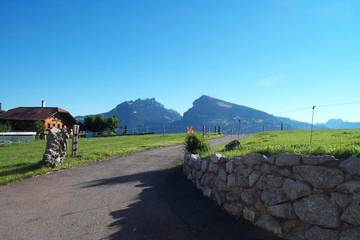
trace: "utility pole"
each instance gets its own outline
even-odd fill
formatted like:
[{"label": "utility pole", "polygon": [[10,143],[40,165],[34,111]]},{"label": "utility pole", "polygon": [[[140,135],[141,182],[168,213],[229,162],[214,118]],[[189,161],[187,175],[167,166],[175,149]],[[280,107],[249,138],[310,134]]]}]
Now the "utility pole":
[{"label": "utility pole", "polygon": [[262,132],[266,131],[265,130],[265,127],[263,123],[262,128]]},{"label": "utility pole", "polygon": [[314,114],[316,106],[313,106],[312,109],[312,115],[311,128],[310,143],[310,148],[312,144],[313,132],[313,128],[314,118]]},{"label": "utility pole", "polygon": [[240,139],[241,123],[241,121],[239,118],[238,120],[238,139]]},{"label": "utility pole", "polygon": [[283,122],[281,122],[281,131],[285,130],[284,129],[283,126]]},{"label": "utility pole", "polygon": [[202,136],[204,139],[205,135],[205,130],[206,132],[205,127],[205,125],[203,125],[202,130]]}]

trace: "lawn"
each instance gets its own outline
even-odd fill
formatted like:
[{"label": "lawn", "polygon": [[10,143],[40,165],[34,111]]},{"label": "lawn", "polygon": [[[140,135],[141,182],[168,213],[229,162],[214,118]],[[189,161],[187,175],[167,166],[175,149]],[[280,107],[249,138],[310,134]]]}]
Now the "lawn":
[{"label": "lawn", "polygon": [[323,155],[328,154],[333,155],[338,158],[345,158],[352,155],[360,155],[360,130],[318,130],[313,133],[312,145],[310,147],[310,131],[284,131],[264,132],[250,135],[245,138],[240,140],[242,146],[238,149],[233,151],[224,151],[224,146],[220,146],[214,150],[219,151],[225,155],[230,157],[239,156],[243,156],[249,153],[254,152],[261,153],[270,156],[277,153],[284,152],[291,152],[310,155]]},{"label": "lawn", "polygon": [[[168,134],[166,135],[149,135],[125,136],[80,139],[78,147],[79,151],[79,156],[75,158],[70,157],[70,149],[68,149],[68,154],[64,163],[57,168],[51,169],[44,166],[41,161],[45,148],[46,142],[41,140],[33,141],[25,143],[5,145],[0,147],[0,184],[4,184],[32,176],[43,174],[48,172],[77,166],[98,161],[126,155],[148,149],[184,143],[185,134]],[[207,139],[218,137],[222,135],[207,135]],[[71,147],[71,141],[69,141],[67,146]]]}]

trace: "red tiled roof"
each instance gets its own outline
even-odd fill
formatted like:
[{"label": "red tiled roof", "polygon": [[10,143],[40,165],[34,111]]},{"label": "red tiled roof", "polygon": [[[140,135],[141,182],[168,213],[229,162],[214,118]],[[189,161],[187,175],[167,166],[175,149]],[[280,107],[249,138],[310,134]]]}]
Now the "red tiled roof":
[{"label": "red tiled roof", "polygon": [[20,108],[9,109],[11,110],[1,113],[0,114],[0,119],[9,120],[44,120],[52,116],[57,113],[62,113],[69,114],[71,117],[70,113],[63,109],[54,107],[18,107]]}]

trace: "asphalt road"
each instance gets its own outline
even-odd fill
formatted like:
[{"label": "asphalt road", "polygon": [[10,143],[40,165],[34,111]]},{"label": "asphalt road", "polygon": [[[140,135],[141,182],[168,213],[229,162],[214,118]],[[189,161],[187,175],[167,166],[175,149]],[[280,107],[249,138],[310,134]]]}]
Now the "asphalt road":
[{"label": "asphalt road", "polygon": [[[155,149],[98,163],[60,171],[28,179],[0,187],[0,239],[6,240],[21,239],[47,240],[60,239],[119,239],[130,240],[147,239],[156,240],[171,239],[175,240],[186,239],[212,240],[216,239],[261,240],[275,240],[276,238],[244,221],[235,219],[220,209],[210,200],[203,197],[182,174],[181,168],[178,164],[183,157],[182,145]],[[213,140],[212,144],[226,143],[233,137],[229,136],[224,138]]]}]

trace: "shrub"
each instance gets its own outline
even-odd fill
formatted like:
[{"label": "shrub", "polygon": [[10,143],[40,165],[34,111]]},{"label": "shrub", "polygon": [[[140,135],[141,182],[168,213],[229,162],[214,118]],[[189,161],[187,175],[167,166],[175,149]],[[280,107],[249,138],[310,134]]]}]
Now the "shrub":
[{"label": "shrub", "polygon": [[238,149],[239,149],[240,145],[240,141],[238,140],[234,140],[225,145],[225,150],[228,151],[232,151]]},{"label": "shrub", "polygon": [[194,154],[198,154],[209,151],[210,148],[208,143],[197,134],[192,134],[194,135],[188,135],[186,138],[185,143],[185,147],[187,151]]}]

